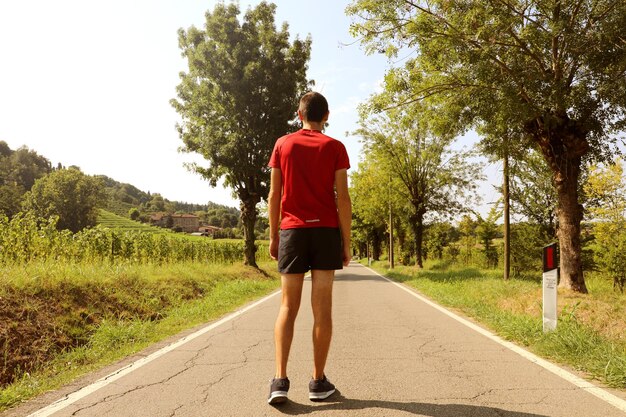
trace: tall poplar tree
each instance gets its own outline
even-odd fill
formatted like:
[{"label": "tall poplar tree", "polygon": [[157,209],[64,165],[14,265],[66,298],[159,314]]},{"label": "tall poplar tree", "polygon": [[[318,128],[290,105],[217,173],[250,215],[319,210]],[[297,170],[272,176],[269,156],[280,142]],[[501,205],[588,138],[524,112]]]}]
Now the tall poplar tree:
[{"label": "tall poplar tree", "polygon": [[218,4],[212,12],[207,12],[205,26],[202,30],[192,26],[187,30],[179,29],[179,43],[183,57],[187,59],[189,70],[180,74],[181,82],[177,87],[178,99],[172,99],[171,104],[182,117],[182,122],[176,126],[183,142],[182,151],[198,153],[207,160],[207,165],[192,164],[191,169],[209,181],[213,187],[222,179],[240,201],[245,244],[245,263],[256,267],[254,226],[257,218],[257,204],[268,196],[270,175],[267,165],[275,140],[293,129],[290,122],[294,120],[299,98],[306,90],[309,83],[306,77],[307,64],[310,57],[311,39],[301,40],[297,37],[291,43],[287,23],[277,30],[274,20],[276,5],[262,1],[258,6],[245,12],[242,23],[238,19],[240,12],[238,5]]},{"label": "tall poplar tree", "polygon": [[579,180],[582,164],[588,160],[607,160],[614,148],[614,133],[626,126],[626,43],[622,34],[626,23],[626,2],[611,0],[491,0],[477,1],[455,0],[355,0],[347,9],[348,13],[358,17],[352,28],[353,33],[362,39],[369,51],[383,51],[393,57],[400,49],[413,51],[404,68],[393,70],[387,76],[387,87],[410,92],[410,101],[420,101],[436,112],[443,125],[460,130],[505,122],[528,137],[527,145],[540,151],[550,169],[557,195],[561,268],[561,285],[580,292],[587,292],[583,275],[580,230],[584,210],[579,200]]}]

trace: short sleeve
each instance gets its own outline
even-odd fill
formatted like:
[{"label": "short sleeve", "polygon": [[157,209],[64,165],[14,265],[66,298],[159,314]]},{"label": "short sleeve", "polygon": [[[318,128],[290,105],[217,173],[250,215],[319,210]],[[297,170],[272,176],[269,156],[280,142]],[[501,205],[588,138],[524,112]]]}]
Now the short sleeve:
[{"label": "short sleeve", "polygon": [[342,169],[349,169],[350,167],[349,158],[345,147],[342,142],[337,141],[337,156],[336,160],[335,171]]},{"label": "short sleeve", "polygon": [[279,141],[277,141],[274,146],[268,165],[268,167],[281,169],[280,152]]}]

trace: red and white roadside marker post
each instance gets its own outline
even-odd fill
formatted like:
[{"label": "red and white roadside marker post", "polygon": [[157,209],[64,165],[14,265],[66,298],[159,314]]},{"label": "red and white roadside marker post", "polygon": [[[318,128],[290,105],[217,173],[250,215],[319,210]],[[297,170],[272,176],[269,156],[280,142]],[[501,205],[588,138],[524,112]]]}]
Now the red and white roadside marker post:
[{"label": "red and white roadside marker post", "polygon": [[557,244],[555,243],[543,248],[543,331],[546,333],[555,330],[557,326],[557,288],[559,274],[557,252]]}]

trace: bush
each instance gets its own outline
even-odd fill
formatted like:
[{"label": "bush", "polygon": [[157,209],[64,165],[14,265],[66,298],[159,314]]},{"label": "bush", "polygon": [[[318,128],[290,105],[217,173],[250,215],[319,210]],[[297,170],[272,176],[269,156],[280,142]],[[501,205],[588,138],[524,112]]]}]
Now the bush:
[{"label": "bush", "polygon": [[536,272],[542,270],[542,251],[543,247],[551,243],[550,239],[543,233],[539,225],[528,223],[511,224],[511,269],[514,276],[518,276],[525,272]]},{"label": "bush", "polygon": [[460,254],[460,250],[459,247],[453,244],[444,248],[443,253],[443,260],[447,262],[454,263],[456,262]]},{"label": "bush", "polygon": [[129,211],[129,218],[132,220],[137,221],[139,218],[141,214],[139,210],[136,208],[131,208]]},{"label": "bush", "polygon": [[626,230],[621,230],[613,235],[600,242],[599,249],[595,253],[595,257],[598,264],[613,280],[613,285],[614,289],[618,289],[623,292],[626,281]]}]

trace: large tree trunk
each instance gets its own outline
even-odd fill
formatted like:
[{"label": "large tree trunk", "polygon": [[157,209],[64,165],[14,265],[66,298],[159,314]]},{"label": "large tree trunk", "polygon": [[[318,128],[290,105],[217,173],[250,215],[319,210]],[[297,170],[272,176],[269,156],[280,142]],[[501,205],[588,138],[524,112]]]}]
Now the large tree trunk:
[{"label": "large tree trunk", "polygon": [[[503,160],[503,181],[504,219],[504,280],[508,280],[510,276],[510,201],[509,184],[510,180],[509,173],[509,165],[508,142],[505,145],[505,152]],[[506,138],[507,142],[508,138]]]},{"label": "large tree trunk", "polygon": [[584,279],[582,265],[582,248],[580,236],[581,229],[580,225],[583,218],[583,207],[578,201],[578,180],[580,172],[580,159],[577,164],[571,163],[565,167],[565,173],[556,173],[555,178],[558,200],[558,206],[557,210],[559,223],[559,227],[557,232],[560,249],[560,286],[584,293],[588,292]]},{"label": "large tree trunk", "polygon": [[586,138],[586,130],[575,122],[562,115],[560,116],[551,115],[547,123],[543,118],[536,119],[531,125],[534,137],[554,174],[554,183],[557,193],[557,209],[558,227],[557,234],[560,250],[560,287],[567,288],[583,293],[588,293],[584,279],[582,265],[582,248],[580,236],[581,229],[580,225],[583,218],[583,208],[578,199],[578,183],[581,169],[582,157],[589,151],[589,144]]},{"label": "large tree trunk", "polygon": [[422,212],[418,212],[418,213],[410,216],[410,221],[413,232],[414,242],[415,242],[416,264],[417,268],[423,268],[423,253],[422,248],[424,227],[423,222],[423,218],[424,214]]},{"label": "large tree trunk", "polygon": [[390,268],[393,269],[395,265],[394,264],[394,236],[393,217],[393,213],[392,208],[390,203],[389,225],[389,256]]},{"label": "large tree trunk", "polygon": [[256,252],[255,237],[254,229],[257,217],[257,212],[256,208],[257,202],[254,198],[248,198],[241,201],[240,207],[241,211],[241,218],[243,226],[243,231],[245,243],[244,256],[244,264],[258,268],[255,256]]},{"label": "large tree trunk", "polygon": [[372,259],[376,261],[379,261],[382,250],[382,247],[381,249],[383,239],[380,237],[378,229],[375,229],[373,234],[372,235]]},{"label": "large tree trunk", "polygon": [[410,251],[406,251],[406,232],[399,221],[397,216],[396,218],[395,233],[398,240],[399,259],[402,264],[407,266],[410,264],[410,260],[407,260],[407,254],[410,259]]}]

